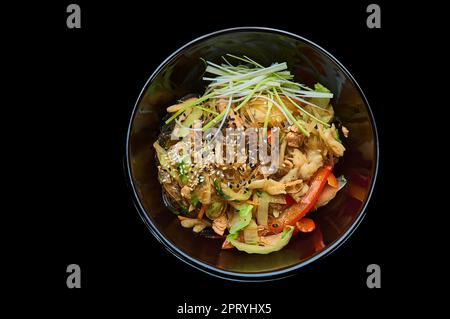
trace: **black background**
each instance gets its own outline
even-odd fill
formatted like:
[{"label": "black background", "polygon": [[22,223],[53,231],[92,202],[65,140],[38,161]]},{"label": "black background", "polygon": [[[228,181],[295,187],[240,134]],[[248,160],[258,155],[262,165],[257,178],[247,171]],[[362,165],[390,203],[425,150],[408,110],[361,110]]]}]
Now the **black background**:
[{"label": "black background", "polygon": [[[29,108],[39,108],[39,129],[27,148],[34,156],[38,174],[34,201],[42,206],[33,217],[33,235],[28,242],[27,258],[40,261],[38,291],[34,296],[63,305],[71,312],[90,306],[102,311],[123,307],[130,310],[161,311],[167,317],[176,317],[176,307],[185,303],[219,306],[223,303],[272,303],[272,316],[277,318],[284,314],[303,315],[309,312],[320,314],[328,310],[343,316],[355,305],[363,306],[370,312],[382,311],[387,306],[398,306],[397,293],[407,290],[404,285],[408,278],[408,252],[400,223],[405,210],[398,202],[398,182],[406,173],[397,169],[405,166],[402,156],[409,146],[407,127],[401,124],[406,121],[390,88],[399,86],[398,77],[407,78],[405,52],[411,52],[413,32],[406,22],[411,15],[407,7],[396,8],[381,1],[382,29],[368,29],[366,23],[368,2],[331,4],[322,1],[266,3],[218,2],[179,4],[167,1],[160,4],[123,2],[119,3],[76,1],[81,7],[81,29],[67,29],[66,24],[66,7],[71,2],[17,8],[23,17],[11,25],[12,29],[26,21],[32,24],[20,40],[25,51],[33,60],[28,77],[32,99],[23,97]],[[380,141],[380,163],[377,184],[364,220],[348,241],[331,255],[300,270],[296,276],[270,283],[236,283],[214,278],[189,267],[168,253],[151,235],[135,210],[126,182],[123,166],[126,130],[133,106],[148,77],[159,64],[176,49],[199,36],[216,30],[238,26],[263,26],[277,28],[298,34],[320,45],[336,57],[356,78],[369,100],[377,123]],[[380,264],[382,271],[382,289],[368,289],[366,285],[366,266],[373,263]],[[80,264],[82,272],[82,289],[66,288],[66,266],[72,263]]]}]

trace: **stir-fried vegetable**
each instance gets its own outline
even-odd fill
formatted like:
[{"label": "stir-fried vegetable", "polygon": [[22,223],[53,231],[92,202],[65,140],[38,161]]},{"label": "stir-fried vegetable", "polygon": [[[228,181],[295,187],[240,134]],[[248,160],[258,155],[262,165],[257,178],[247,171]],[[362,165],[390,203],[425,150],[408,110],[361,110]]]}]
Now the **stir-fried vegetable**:
[{"label": "stir-fried vegetable", "polygon": [[329,185],[335,188],[337,188],[339,185],[337,180],[334,174],[333,173],[329,173],[331,174],[329,175],[327,181]]},{"label": "stir-fried vegetable", "polygon": [[[329,104],[330,100],[329,98],[318,98],[315,97],[311,98],[311,103],[312,103],[323,109],[326,109]],[[314,89],[316,92],[331,93],[328,89],[319,83],[317,83],[314,85]]]},{"label": "stir-fried vegetable", "polygon": [[160,164],[164,169],[166,169],[173,178],[177,178],[178,175],[174,169],[169,165],[168,160],[168,155],[165,149],[160,146],[158,142],[155,142],[153,145],[154,149],[155,147],[157,157]]},{"label": "stir-fried vegetable", "polygon": [[258,232],[258,228],[257,224],[254,219],[251,219],[250,223],[243,229],[244,241],[247,244],[257,245],[259,239]]},{"label": "stir-fried vegetable", "polygon": [[206,206],[204,205],[203,204],[199,212],[197,217],[198,219],[202,219],[206,209]]},{"label": "stir-fried vegetable", "polygon": [[250,197],[252,193],[247,191],[248,192],[235,192],[228,187],[224,184],[222,184],[220,188],[221,188],[222,192],[227,200],[244,201],[248,200]]},{"label": "stir-fried vegetable", "polygon": [[[188,99],[181,98],[166,109],[170,114],[157,141],[153,144],[158,160],[158,178],[165,191],[165,201],[178,215],[181,225],[202,236],[224,239],[222,249],[236,248],[247,253],[265,254],[277,251],[286,246],[293,235],[313,232],[312,236],[318,232],[314,221],[305,215],[331,201],[346,184],[344,176],[336,177],[333,168],[345,151],[342,139],[348,136],[349,130],[334,118],[334,110],[331,104],[333,93],[319,82],[311,88],[296,81],[286,62],[276,62],[269,65],[263,65],[246,56],[240,57],[229,54],[222,58],[224,63],[205,61],[205,73],[203,79],[208,82],[204,92]],[[257,132],[256,143],[258,147],[256,162],[244,155],[248,162],[232,161],[238,151],[250,152],[250,136],[245,135],[243,141],[249,145],[238,145],[237,130],[244,132]],[[361,200],[363,193],[355,187],[353,181],[348,188],[348,193]],[[267,159],[278,152],[279,156],[272,157],[272,164]],[[268,147],[265,153],[261,146]]]},{"label": "stir-fried vegetable", "polygon": [[207,217],[212,220],[218,217],[219,217],[223,210],[223,208],[226,206],[221,202],[213,202],[212,204],[207,207],[205,212]]},{"label": "stir-fried vegetable", "polygon": [[287,226],[286,231],[276,235],[266,236],[264,244],[260,245],[249,244],[241,242],[236,240],[236,236],[232,234],[227,237],[227,240],[236,248],[241,251],[251,254],[266,254],[281,250],[285,246],[287,245],[292,236],[294,230],[294,226]]},{"label": "stir-fried vegetable", "polygon": [[328,177],[332,170],[332,166],[328,165],[326,167],[320,168],[312,179],[310,184],[309,189],[305,196],[300,202],[293,205],[288,208],[281,214],[279,218],[275,219],[270,222],[270,229],[275,232],[279,232],[283,230],[287,225],[293,225],[299,220],[307,214],[314,206],[319,196],[327,181]]},{"label": "stir-fried vegetable", "polygon": [[219,180],[214,180],[214,185],[218,194],[224,199],[227,200],[231,198],[223,192],[221,184]]},{"label": "stir-fried vegetable", "polygon": [[312,219],[304,217],[305,218],[303,218],[296,222],[296,226],[299,231],[302,232],[312,232],[315,228],[316,227],[314,222]]},{"label": "stir-fried vegetable", "polygon": [[257,220],[259,225],[267,226],[268,220],[268,213],[269,205],[271,197],[266,193],[264,192],[263,191],[259,197],[258,201]]},{"label": "stir-fried vegetable", "polygon": [[338,187],[340,191],[347,183],[347,181],[344,175],[341,175],[338,180]]},{"label": "stir-fried vegetable", "polygon": [[237,210],[232,221],[231,220],[230,234],[234,234],[236,233],[247,226],[250,222],[252,217],[252,213],[253,205],[243,204]]},{"label": "stir-fried vegetable", "polygon": [[183,123],[179,123],[180,127],[180,129],[175,134],[176,137],[184,137],[189,134],[189,126],[193,125],[195,121],[199,120],[203,113],[202,109],[194,108],[193,110],[187,117]]},{"label": "stir-fried vegetable", "polygon": [[184,160],[181,160],[178,164],[177,168],[179,173],[180,180],[183,185],[186,184],[187,184],[188,180],[186,162],[185,164]]}]

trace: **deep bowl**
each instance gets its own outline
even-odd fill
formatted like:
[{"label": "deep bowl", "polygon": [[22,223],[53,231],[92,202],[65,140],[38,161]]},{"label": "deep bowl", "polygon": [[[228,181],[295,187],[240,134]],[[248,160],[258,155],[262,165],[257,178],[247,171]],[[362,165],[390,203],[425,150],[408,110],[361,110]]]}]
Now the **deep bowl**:
[{"label": "deep bowl", "polygon": [[[247,27],[223,30],[200,37],[185,45],[169,56],[152,74],[145,85],[134,107],[129,126],[126,149],[126,170],[139,214],[158,241],[174,255],[189,265],[215,276],[233,280],[269,280],[288,276],[304,266],[333,251],[345,241],[361,222],[376,179],[378,159],[378,142],[375,123],[368,103],[359,85],[343,65],[329,53],[309,40],[288,32],[265,28]],[[309,85],[320,82],[334,93],[333,105],[337,116],[350,131],[349,137],[344,139],[345,153],[335,168],[338,174],[344,174],[349,182],[344,191],[340,191],[332,202],[307,216],[315,220],[317,227],[314,232],[297,236],[282,250],[268,255],[251,255],[235,250],[220,250],[222,241],[200,237],[188,229],[182,228],[176,216],[163,204],[161,187],[158,181],[153,142],[157,139],[167,107],[189,93],[203,93],[205,84],[201,79],[204,68],[201,58],[217,62],[227,53],[249,56],[266,66],[274,62],[287,62],[290,71],[294,74],[297,81]]]}]

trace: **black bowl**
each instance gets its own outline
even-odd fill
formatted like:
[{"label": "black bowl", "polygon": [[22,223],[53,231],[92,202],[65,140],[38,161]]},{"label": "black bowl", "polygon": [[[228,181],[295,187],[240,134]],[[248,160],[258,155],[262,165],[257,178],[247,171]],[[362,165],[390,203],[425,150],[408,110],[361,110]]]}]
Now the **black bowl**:
[{"label": "black bowl", "polygon": [[[269,280],[288,276],[309,263],[332,252],[348,238],[361,222],[375,182],[378,163],[378,141],[374,119],[368,103],[361,89],[348,71],[331,54],[312,42],[294,34],[283,31],[265,28],[248,27],[223,30],[200,37],[182,47],[168,57],[153,73],[145,85],[135,105],[129,126],[126,149],[126,169],[134,196],[135,203],[140,215],[154,236],[174,255],[188,264],[212,275],[233,280]],[[346,188],[328,205],[309,215],[315,220],[317,227],[314,232],[297,236],[282,250],[268,255],[251,255],[235,250],[221,250],[221,240],[209,239],[196,235],[189,229],[182,228],[176,216],[163,204],[161,187],[158,181],[154,152],[152,145],[157,138],[168,106],[189,93],[203,93],[205,84],[201,79],[204,69],[201,58],[217,62],[227,53],[249,56],[266,66],[274,62],[287,62],[290,70],[299,82],[311,85],[319,81],[334,93],[333,103],[336,115],[350,131],[349,137],[343,141],[346,151],[336,167],[337,174],[344,174],[348,181]]]}]

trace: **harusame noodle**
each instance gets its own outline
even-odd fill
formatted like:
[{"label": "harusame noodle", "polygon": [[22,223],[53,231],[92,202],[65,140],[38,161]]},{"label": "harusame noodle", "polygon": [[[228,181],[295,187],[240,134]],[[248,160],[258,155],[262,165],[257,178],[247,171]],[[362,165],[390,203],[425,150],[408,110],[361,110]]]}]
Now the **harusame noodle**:
[{"label": "harusame noodle", "polygon": [[[234,248],[249,253],[267,254],[282,249],[295,234],[314,230],[315,226],[313,219],[305,217],[308,213],[328,204],[345,184],[344,176],[336,177],[333,173],[333,168],[345,151],[342,141],[350,132],[335,119],[332,104],[333,93],[318,82],[311,88],[296,82],[286,63],[274,63],[267,68],[249,58],[227,55],[221,64],[205,61],[206,66],[204,79],[208,84],[203,95],[183,100],[167,108],[168,116],[159,138],[154,144],[158,160],[159,180],[163,188],[167,204],[178,214],[181,226],[208,237],[223,239],[223,249]],[[275,171],[268,169],[267,163],[246,161],[217,161],[216,154],[225,155],[225,148],[238,147],[224,139],[229,130],[249,132],[249,128],[258,130],[262,145],[267,144],[269,155],[278,154]],[[209,139],[192,144],[196,137],[211,131]],[[248,137],[244,137],[243,155],[249,152]],[[195,159],[195,149],[206,157],[199,161]]]}]

